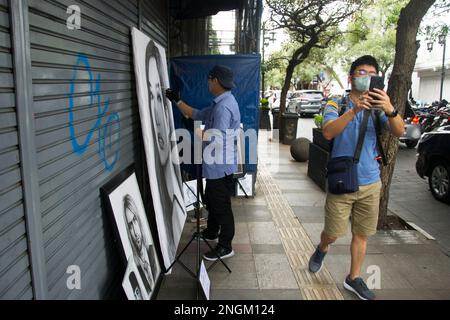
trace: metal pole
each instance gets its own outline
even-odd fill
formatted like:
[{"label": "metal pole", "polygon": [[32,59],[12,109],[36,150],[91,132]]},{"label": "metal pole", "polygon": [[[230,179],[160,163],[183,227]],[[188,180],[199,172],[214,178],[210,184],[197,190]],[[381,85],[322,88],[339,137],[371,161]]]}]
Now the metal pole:
[{"label": "metal pole", "polygon": [[265,24],[263,24],[263,28],[262,47],[262,86],[262,97],[260,98],[264,99],[265,97],[265,68],[266,70],[265,61]]},{"label": "metal pole", "polygon": [[256,30],[260,30],[261,26],[262,15],[263,11],[263,5],[262,0],[258,0],[257,5],[257,21],[255,30],[255,34],[257,34],[256,45],[255,52],[259,53],[260,52],[261,38],[260,39],[261,35],[260,32],[256,32]]},{"label": "metal pole", "polygon": [[441,80],[440,97],[440,101],[442,101],[443,97],[443,88],[445,77],[445,64],[446,46],[446,38],[445,36],[443,43],[443,56],[442,67]]}]

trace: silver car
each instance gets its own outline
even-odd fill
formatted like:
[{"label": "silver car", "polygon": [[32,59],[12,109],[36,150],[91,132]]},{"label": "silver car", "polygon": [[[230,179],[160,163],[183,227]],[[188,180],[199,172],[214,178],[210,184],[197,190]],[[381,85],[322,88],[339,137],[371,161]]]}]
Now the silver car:
[{"label": "silver car", "polygon": [[288,105],[288,109],[297,113],[302,117],[306,115],[310,115],[319,114],[321,108],[324,102],[324,96],[322,91],[314,90],[300,90],[295,92],[294,92],[290,100]]}]

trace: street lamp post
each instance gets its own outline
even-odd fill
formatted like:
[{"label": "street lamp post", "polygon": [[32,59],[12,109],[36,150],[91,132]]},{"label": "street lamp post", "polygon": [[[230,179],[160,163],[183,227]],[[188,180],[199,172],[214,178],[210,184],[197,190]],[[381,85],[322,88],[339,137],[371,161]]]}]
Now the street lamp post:
[{"label": "street lamp post", "polygon": [[[446,43],[447,33],[448,32],[444,31],[439,35],[438,39],[438,43],[442,45],[443,47],[443,56],[442,61],[441,76],[440,95],[440,100],[438,101],[442,101],[443,97],[443,89],[445,77],[445,67],[446,47]],[[432,43],[431,41],[427,43],[427,48],[430,53],[433,49],[433,41]]]},{"label": "street lamp post", "polygon": [[266,34],[265,22],[264,24],[263,22],[263,29],[262,27],[263,34],[263,38],[262,36],[263,41],[262,50],[262,98],[265,98],[265,73],[266,69],[265,60],[265,47],[269,45],[269,43],[265,41],[267,40],[268,41],[275,42],[275,32],[271,32],[272,37],[270,38],[265,36]]},{"label": "street lamp post", "polygon": [[444,33],[439,36],[439,42],[442,46],[443,44],[443,54],[442,69],[441,78],[440,97],[440,101],[442,101],[443,95],[443,89],[445,77],[445,64],[446,46],[446,38],[447,34],[445,33]]}]

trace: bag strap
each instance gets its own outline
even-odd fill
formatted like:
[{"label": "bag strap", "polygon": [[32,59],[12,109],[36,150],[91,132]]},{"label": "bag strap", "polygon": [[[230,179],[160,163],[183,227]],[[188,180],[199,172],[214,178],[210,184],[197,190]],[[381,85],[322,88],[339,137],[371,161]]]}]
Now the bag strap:
[{"label": "bag strap", "polygon": [[339,105],[339,117],[340,117],[347,111],[349,104],[349,96],[347,95],[342,98]]},{"label": "bag strap", "polygon": [[357,145],[354,158],[355,162],[358,163],[360,159],[362,149],[367,130],[369,117],[370,115],[370,111],[366,110],[362,111],[364,112],[363,121],[360,128],[359,136]]},{"label": "bag strap", "polygon": [[[347,110],[349,103],[349,96],[344,96],[340,101],[338,105],[339,109],[339,117],[341,117]],[[332,139],[330,145],[330,155],[334,147],[334,143],[335,139]]]},{"label": "bag strap", "polygon": [[376,132],[377,144],[378,149],[381,155],[383,167],[387,165],[387,159],[381,140],[382,135],[381,118],[381,112],[377,111],[375,111],[375,120],[374,118]]}]

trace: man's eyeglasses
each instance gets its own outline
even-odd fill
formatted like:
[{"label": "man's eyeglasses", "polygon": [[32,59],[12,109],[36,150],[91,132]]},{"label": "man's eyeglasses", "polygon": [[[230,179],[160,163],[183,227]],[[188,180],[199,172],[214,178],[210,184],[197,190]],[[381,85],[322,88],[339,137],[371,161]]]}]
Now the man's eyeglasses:
[{"label": "man's eyeglasses", "polygon": [[357,75],[364,76],[368,75],[372,76],[376,76],[379,75],[375,72],[369,72],[363,69],[362,69],[355,71],[356,76]]}]

